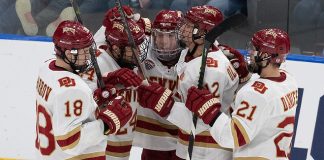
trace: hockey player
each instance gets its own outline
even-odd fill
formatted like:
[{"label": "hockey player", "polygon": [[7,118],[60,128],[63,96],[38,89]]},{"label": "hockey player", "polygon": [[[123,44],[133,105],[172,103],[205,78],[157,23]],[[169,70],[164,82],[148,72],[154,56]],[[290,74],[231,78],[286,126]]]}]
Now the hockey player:
[{"label": "hockey player", "polygon": [[[177,27],[179,24],[182,16],[182,12],[167,10],[163,10],[158,12],[153,22],[151,39],[152,43],[149,50],[147,57],[144,61],[144,72],[150,82],[155,82],[175,93],[177,92],[178,79],[175,65],[178,61],[181,53],[182,48],[180,46],[177,36]],[[153,158],[157,160],[171,160],[177,158],[175,152],[178,134],[178,128],[163,118],[165,115],[155,112],[150,109],[139,107],[138,112],[135,136],[132,144],[143,148],[142,155],[142,160],[149,160]]]},{"label": "hockey player", "polygon": [[[106,153],[107,159],[120,160],[125,160],[129,158],[136,122],[136,109],[138,105],[136,101],[136,91],[132,87],[138,86],[142,80],[133,70],[137,63],[133,56],[130,43],[127,37],[126,31],[120,19],[114,19],[107,22],[104,21],[105,29],[104,37],[106,37],[106,43],[99,46],[100,49],[97,53],[97,60],[104,78],[105,83],[120,87],[117,94],[124,96],[126,101],[130,103],[133,113],[131,120],[114,135],[109,135]],[[145,54],[148,46],[148,41],[145,36],[144,31],[136,22],[129,18],[127,21],[129,25],[132,36],[138,48],[135,48],[135,54]],[[93,70],[83,77],[96,84],[96,81],[94,72]],[[105,100],[95,91],[95,94],[101,102]]]},{"label": "hockey player", "polygon": [[89,49],[93,46],[94,41],[93,37],[89,30],[77,22],[69,21],[62,21],[59,25],[54,33],[53,37],[56,59],[47,61],[40,69],[37,82],[36,109],[37,113],[36,130],[36,139],[35,144],[39,154],[38,159],[47,159],[51,160],[66,159],[92,159],[105,160],[105,150],[107,143],[106,138],[108,134],[114,134],[129,121],[132,115],[132,111],[130,105],[121,96],[109,99],[108,105],[103,108],[98,109],[97,105],[93,98],[92,92],[88,85],[84,82],[78,74],[83,72],[92,65]]},{"label": "hockey player", "polygon": [[[192,113],[184,106],[187,99],[187,90],[193,85],[198,85],[199,69],[201,65],[201,56],[204,46],[204,35],[215,26],[222,22],[223,16],[219,10],[211,6],[196,6],[188,10],[184,17],[183,22],[180,26],[179,35],[181,41],[188,47],[181,52],[187,53],[183,56],[181,56],[177,66],[177,73],[179,76],[179,86],[178,90],[184,103],[174,102],[172,95],[168,90],[154,84],[150,86],[141,85],[138,89],[140,99],[143,98],[143,102],[139,101],[140,104],[145,107],[149,102],[152,109],[169,116],[167,119],[168,120],[180,128],[176,152],[177,156],[183,159],[187,157],[188,142],[190,130],[192,122]],[[221,104],[223,104],[222,111],[229,113],[230,104],[233,100],[234,94],[238,84],[238,76],[231,64],[224,54],[217,47],[217,40],[212,47],[208,49],[207,65],[205,73],[204,84],[205,88],[209,90],[212,94],[220,99]],[[192,157],[192,159],[202,160],[219,159],[223,160],[232,159],[232,149],[221,147],[213,139],[208,131],[208,126],[201,125],[196,128],[196,135]],[[160,98],[153,98],[153,95],[160,95]],[[148,101],[152,99],[157,99],[155,103]]]},{"label": "hockey player", "polygon": [[[234,149],[233,159],[265,159],[288,160],[290,155],[291,141],[293,134],[294,118],[297,104],[298,94],[298,88],[295,80],[290,74],[283,70],[279,69],[280,65],[284,62],[290,49],[290,41],[287,33],[279,29],[262,29],[254,34],[251,40],[251,48],[249,52],[251,60],[249,67],[253,72],[259,74],[260,78],[250,81],[239,90],[236,96],[234,106],[234,111],[230,117],[220,112],[220,108],[222,104],[216,102],[219,100],[206,90],[199,90],[192,86],[188,92],[188,96],[186,105],[189,109],[197,114],[206,124],[211,126],[210,132],[215,140],[222,146]],[[202,107],[209,101],[215,102],[206,107]],[[203,97],[196,100],[195,97]]]},{"label": "hockey player", "polygon": [[227,45],[223,44],[219,44],[218,47],[221,50],[231,63],[233,67],[237,73],[239,78],[239,86],[237,90],[238,90],[246,83],[251,79],[252,75],[251,71],[248,70],[248,66],[243,55],[237,50]]},{"label": "hockey player", "polygon": [[[118,20],[122,20],[122,18],[118,10],[117,6],[115,6],[107,11],[104,18],[103,23],[99,30],[95,33],[94,37],[95,41],[98,46],[104,45],[106,44],[106,40],[105,35],[106,26],[113,21]],[[144,33],[149,36],[151,32],[151,23],[149,19],[147,18],[141,17],[139,13],[134,13],[133,9],[131,7],[124,5],[122,8],[125,14],[125,18],[134,20],[138,25],[144,29]]]}]

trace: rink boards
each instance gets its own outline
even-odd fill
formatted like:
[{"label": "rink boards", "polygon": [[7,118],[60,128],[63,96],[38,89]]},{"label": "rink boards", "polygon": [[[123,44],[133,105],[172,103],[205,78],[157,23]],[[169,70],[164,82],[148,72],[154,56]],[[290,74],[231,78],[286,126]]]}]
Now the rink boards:
[{"label": "rink boards", "polygon": [[[35,145],[35,123],[36,119],[35,102],[35,85],[39,66],[45,61],[54,57],[53,45],[50,38],[44,37],[29,37],[10,35],[0,35],[0,67],[2,70],[0,81],[0,95],[2,104],[0,114],[0,160],[8,158],[19,159],[34,159]],[[320,147],[324,145],[324,127],[322,127],[324,123],[324,57],[314,57],[291,54],[286,62],[282,67],[295,76],[299,87],[299,101],[295,123],[296,133],[293,140],[292,157],[293,160],[317,159],[320,160],[324,159],[324,153]],[[140,149],[136,148],[132,153],[131,159],[138,159],[140,154]],[[241,53],[246,53],[242,49]]]}]

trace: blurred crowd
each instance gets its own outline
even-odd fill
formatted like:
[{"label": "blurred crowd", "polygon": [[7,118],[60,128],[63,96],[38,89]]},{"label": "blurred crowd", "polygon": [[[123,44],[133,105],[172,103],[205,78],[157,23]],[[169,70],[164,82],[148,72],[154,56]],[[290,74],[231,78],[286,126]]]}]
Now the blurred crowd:
[{"label": "blurred crowd", "polygon": [[[289,0],[285,1],[277,0],[271,1],[270,6],[268,1],[262,0],[258,1],[236,0],[121,0],[122,4],[130,6],[146,17],[151,18],[150,16],[162,9],[168,9],[186,11],[189,7],[207,4],[215,7],[222,11],[225,18],[238,12],[246,14],[251,12],[247,10],[256,10],[259,8],[260,11],[254,12],[249,17],[257,16],[255,23],[249,22],[254,25],[259,25],[263,27],[280,27],[288,31],[292,38],[293,44],[297,47],[293,47],[293,51],[304,54],[317,55],[324,56],[324,36],[320,36],[324,34],[324,11],[322,7],[324,4],[324,0]],[[68,0],[2,0],[0,3],[0,33],[11,34],[32,35],[41,35],[52,36],[54,31],[60,22],[64,20],[71,20],[75,19],[75,13]],[[90,29],[97,30],[102,20],[104,12],[115,5],[115,0],[76,0],[80,8],[82,15],[85,15],[84,21]],[[274,15],[278,14],[275,6],[282,7],[280,15],[288,17],[279,21],[285,26],[278,26],[274,19],[281,16],[265,16],[260,18],[263,11],[267,9],[274,12]]]},{"label": "blurred crowd", "polygon": [[[54,31],[60,22],[66,20],[71,20],[75,19],[75,14],[73,9],[70,4],[70,1],[64,0],[8,0],[4,1],[0,1],[0,12],[2,13],[0,17],[1,21],[0,28],[0,33],[18,34],[35,35],[43,35],[52,36]],[[183,0],[166,0],[162,1],[144,0],[122,0],[123,5],[129,5],[138,10],[155,10],[168,9],[186,11],[188,7],[206,4],[214,6],[220,9],[226,17],[238,11],[245,10],[242,12],[246,12],[246,0],[189,0],[191,1]],[[115,0],[77,0],[81,14],[102,13],[115,5]]]}]

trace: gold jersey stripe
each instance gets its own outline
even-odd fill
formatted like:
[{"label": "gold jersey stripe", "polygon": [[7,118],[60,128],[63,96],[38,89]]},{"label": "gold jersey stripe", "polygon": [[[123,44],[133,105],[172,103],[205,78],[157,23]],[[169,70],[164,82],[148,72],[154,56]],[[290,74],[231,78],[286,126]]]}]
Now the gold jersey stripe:
[{"label": "gold jersey stripe", "polygon": [[174,129],[178,129],[179,128],[174,125],[172,125],[164,124],[154,119],[138,115],[137,116],[137,120],[139,120],[143,121],[147,123],[150,123],[156,125],[162,126],[164,128],[172,130]]},{"label": "gold jersey stripe", "polygon": [[93,153],[79,155],[68,159],[66,160],[79,160],[93,158],[103,156],[105,156],[105,152],[95,152]]},{"label": "gold jersey stripe", "polygon": [[247,145],[248,144],[250,143],[250,139],[246,131],[242,125],[237,119],[233,117],[233,121],[235,125],[236,123],[236,125],[239,129],[242,134],[244,139]]},{"label": "gold jersey stripe", "polygon": [[106,155],[114,157],[128,157],[130,154],[130,152],[126,152],[120,153],[107,151],[106,152],[105,151]]},{"label": "gold jersey stripe", "polygon": [[72,143],[71,144],[64,147],[61,147],[62,150],[65,150],[73,148],[78,144],[80,140],[80,135],[77,140]]},{"label": "gold jersey stripe", "polygon": [[[194,142],[194,146],[198,147],[211,148],[216,148],[232,152],[233,150],[230,148],[226,148],[222,147],[218,144],[214,143],[198,142]],[[188,143],[188,141],[181,140],[183,139],[178,139],[178,143],[179,142],[184,145],[187,146],[188,146],[189,141]]]},{"label": "gold jersey stripe", "polygon": [[[203,136],[211,136],[211,135],[209,131],[204,131],[198,134],[196,135]],[[188,135],[190,134],[185,131],[181,129],[179,129],[182,134]]]},{"label": "gold jersey stripe", "polygon": [[234,160],[269,160],[269,159],[261,157],[235,157]]},{"label": "gold jersey stripe", "polygon": [[135,131],[146,134],[156,136],[162,137],[166,137],[177,138],[177,136],[173,136],[166,132],[154,131],[138,127],[137,128],[136,126]]},{"label": "gold jersey stripe", "polygon": [[58,140],[65,140],[74,135],[78,132],[80,132],[81,128],[81,126],[79,126],[75,128],[71,131],[64,135],[59,136],[55,136],[55,139]]},{"label": "gold jersey stripe", "polygon": [[132,141],[116,141],[118,142],[111,141],[107,141],[107,144],[111,146],[118,146],[116,147],[121,146],[127,146],[132,145]]}]

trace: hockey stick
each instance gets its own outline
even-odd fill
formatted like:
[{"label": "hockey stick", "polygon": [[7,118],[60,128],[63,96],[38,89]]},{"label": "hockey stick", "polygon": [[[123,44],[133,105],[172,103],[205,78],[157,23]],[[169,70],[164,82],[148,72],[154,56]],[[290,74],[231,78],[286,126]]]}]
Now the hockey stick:
[{"label": "hockey stick", "polygon": [[[91,60],[93,64],[98,81],[98,84],[99,88],[104,89],[105,89],[105,86],[100,69],[96,58],[95,52],[93,48],[96,48],[95,42],[94,45],[93,43],[94,47],[92,45],[89,50],[90,52]],[[76,15],[77,21],[82,24],[83,24],[81,17],[81,14],[77,3],[76,0],[70,0],[71,5],[73,8]],[[103,97],[107,97],[109,96],[109,92],[108,91],[104,91],[102,94]],[[103,104],[103,106],[99,106],[100,108],[104,106]]]},{"label": "hockey stick", "polygon": [[[215,42],[216,38],[223,34],[225,32],[233,28],[238,26],[243,23],[246,19],[246,16],[242,14],[237,14],[230,17],[225,20],[220,24],[211,29],[205,36],[204,47],[202,55],[201,65],[200,70],[198,84],[198,89],[202,89],[203,87],[203,81],[205,72],[207,55],[207,51],[214,42]],[[197,123],[197,115],[193,114],[193,124],[189,138],[188,152],[187,159],[189,158],[189,160],[192,158],[193,147],[195,138],[195,130]]]},{"label": "hockey stick", "polygon": [[133,37],[130,29],[129,26],[128,22],[127,22],[125,14],[122,8],[122,5],[120,0],[116,0],[115,2],[117,6],[119,12],[121,16],[123,25],[124,25],[126,33],[127,33],[128,39],[130,43],[131,47],[131,52],[132,50],[133,57],[135,57],[139,71],[140,72],[142,73],[144,78],[146,78],[145,73],[143,71],[143,66],[141,65],[141,61],[139,56],[140,55],[136,54],[135,49],[137,48]]}]

